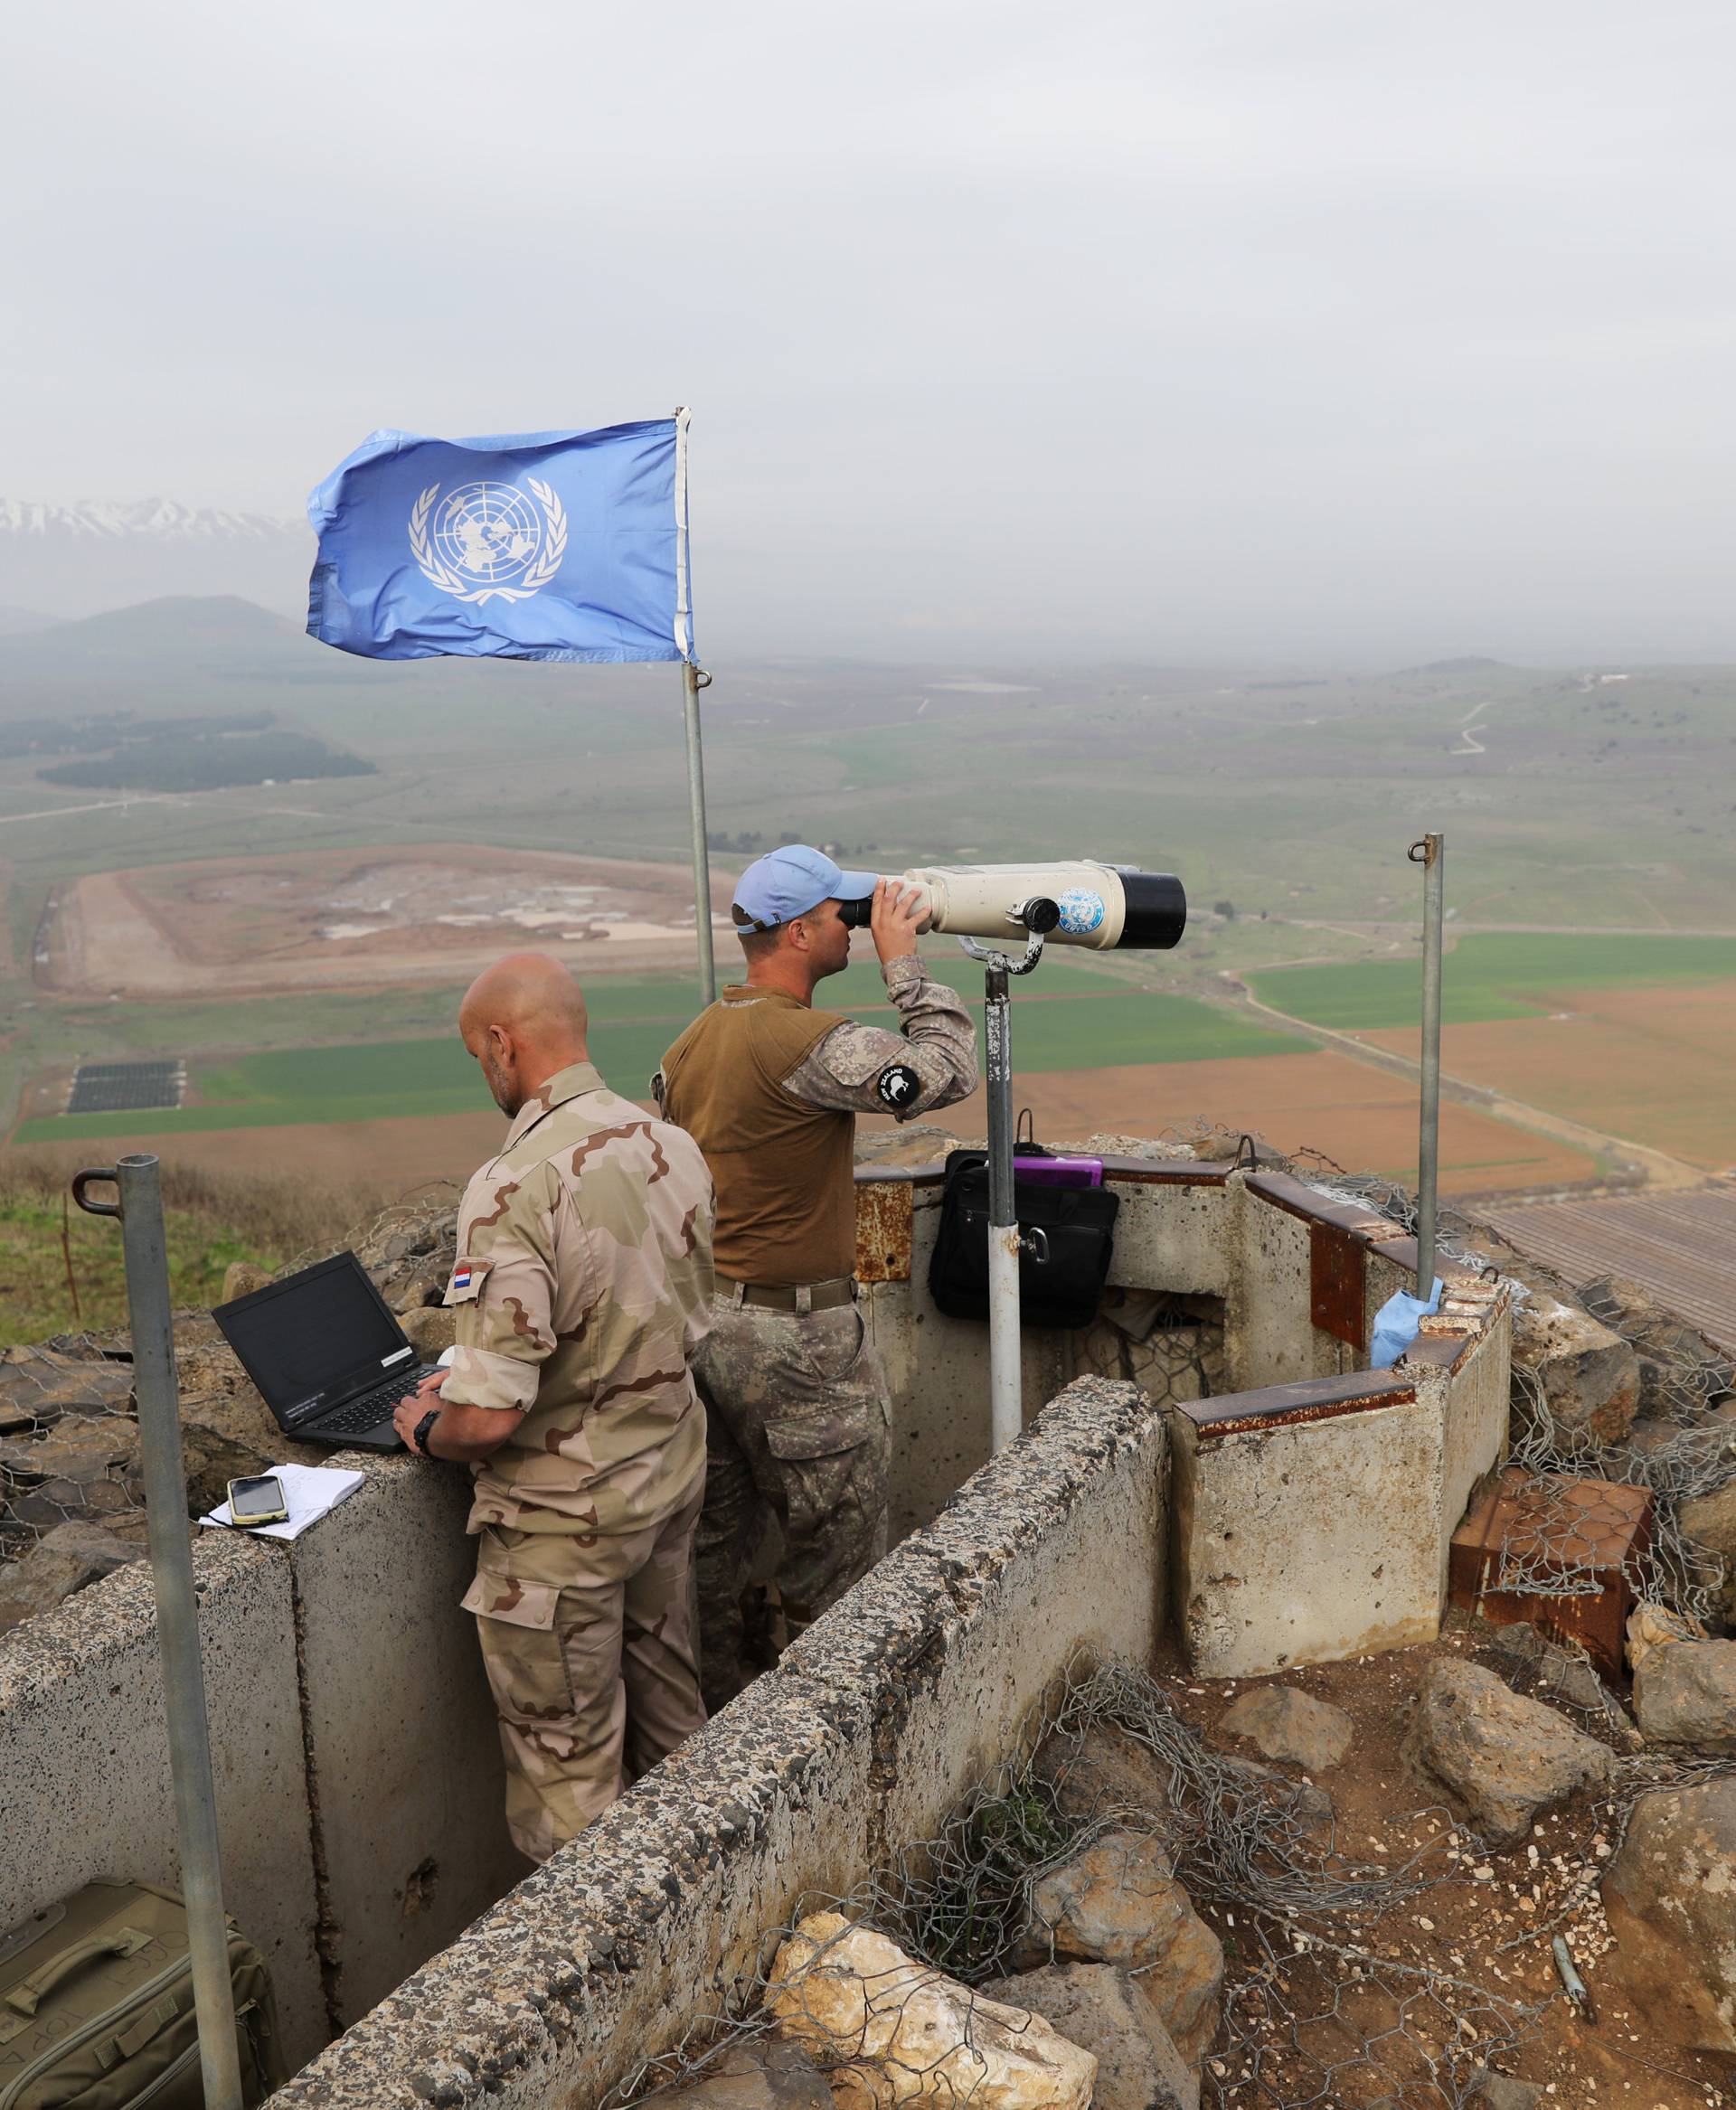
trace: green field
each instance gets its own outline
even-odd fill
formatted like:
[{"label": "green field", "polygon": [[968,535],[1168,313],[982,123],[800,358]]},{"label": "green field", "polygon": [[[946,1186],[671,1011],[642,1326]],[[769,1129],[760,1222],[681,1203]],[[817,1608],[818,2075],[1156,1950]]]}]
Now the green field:
[{"label": "green field", "polygon": [[[1455,945],[1443,962],[1442,1018],[1446,1023],[1474,1023],[1534,1017],[1551,1009],[1553,993],[1587,988],[1736,977],[1736,938],[1628,934],[1618,937],[1565,935],[1491,933],[1467,937]],[[1413,1027],[1420,1023],[1420,961],[1411,958],[1275,968],[1248,977],[1259,1000],[1299,1019],[1339,1031]]]},{"label": "green field", "polygon": [[[442,1037],[382,1041],[346,1046],[288,1047],[191,1067],[197,1103],[175,1111],[44,1117],[24,1122],[14,1140],[27,1144],[118,1135],[203,1131],[459,1114],[484,1110],[488,1103],[481,1076],[453,1031]],[[1014,993],[1014,1060],[1024,1072],[1285,1054],[1307,1049],[1307,1041],[1256,1026],[1192,998],[1146,992],[1064,956],[1045,961],[1031,984]],[[641,1097],[665,1049],[693,1016],[696,997],[689,982],[627,979],[593,984],[589,991],[592,1057],[611,1084],[631,1097]],[[821,992],[826,1006],[890,1022],[893,1016],[876,967],[862,960]],[[955,984],[980,1013],[978,969],[961,960]],[[951,963],[936,959],[934,972],[955,975]]]}]

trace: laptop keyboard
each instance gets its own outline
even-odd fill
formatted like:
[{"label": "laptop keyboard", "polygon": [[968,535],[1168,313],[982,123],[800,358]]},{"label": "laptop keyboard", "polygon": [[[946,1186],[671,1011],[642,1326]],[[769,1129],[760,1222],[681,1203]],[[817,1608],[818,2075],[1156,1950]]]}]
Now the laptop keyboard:
[{"label": "laptop keyboard", "polygon": [[420,1366],[376,1386],[349,1403],[338,1415],[319,1420],[316,1426],[320,1436],[363,1433],[390,1419],[395,1406],[416,1390],[427,1373],[426,1366]]}]

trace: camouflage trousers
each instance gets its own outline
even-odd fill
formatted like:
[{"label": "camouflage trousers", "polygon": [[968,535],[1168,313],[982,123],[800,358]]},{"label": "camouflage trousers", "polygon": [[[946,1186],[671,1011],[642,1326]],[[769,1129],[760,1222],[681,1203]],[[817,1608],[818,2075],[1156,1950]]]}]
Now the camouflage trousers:
[{"label": "camouflage trousers", "polygon": [[707,1476],[694,1555],[700,1601],[701,1675],[707,1705],[713,1712],[747,1684],[758,1666],[749,1660],[744,1596],[750,1584],[776,1581],[787,1639],[799,1633],[863,1575],[885,1550],[891,1409],[883,1371],[855,1305],[801,1315],[739,1303],[739,1286],[721,1282],[712,1306],[713,1326],[692,1368],[707,1411]]},{"label": "camouflage trousers", "polygon": [[694,1645],[692,1554],[703,1488],[698,1479],[680,1509],[661,1522],[618,1535],[533,1532],[492,1524],[479,1533],[476,1579],[462,1602],[476,1615],[482,1655],[497,1710],[506,1769],[506,1818],[513,1841],[528,1858],[541,1863],[597,1817],[624,1789],[704,1723]]}]

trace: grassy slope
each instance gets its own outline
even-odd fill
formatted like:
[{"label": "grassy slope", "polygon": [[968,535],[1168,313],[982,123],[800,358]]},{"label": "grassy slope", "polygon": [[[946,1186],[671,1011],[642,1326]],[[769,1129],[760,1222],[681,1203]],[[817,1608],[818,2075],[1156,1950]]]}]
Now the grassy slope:
[{"label": "grassy slope", "polygon": [[[1635,935],[1615,937],[1492,933],[1464,937],[1443,962],[1442,1017],[1449,1024],[1535,1017],[1552,1008],[1552,993],[1618,984],[1636,985],[1736,975],[1736,939]],[[1415,958],[1274,968],[1250,977],[1260,1000],[1298,1018],[1329,1028],[1373,1030],[1420,1024],[1420,968]]]},{"label": "grassy slope", "polygon": [[[65,1220],[79,1302],[75,1312],[61,1242],[62,1204],[14,1187],[0,1194],[0,1346],[40,1341],[61,1331],[125,1325],[127,1317],[121,1242],[117,1224],[72,1210]],[[165,1210],[171,1292],[176,1305],[208,1306],[218,1300],[228,1264],[240,1258],[276,1267],[292,1248],[278,1249],[202,1209]]]}]

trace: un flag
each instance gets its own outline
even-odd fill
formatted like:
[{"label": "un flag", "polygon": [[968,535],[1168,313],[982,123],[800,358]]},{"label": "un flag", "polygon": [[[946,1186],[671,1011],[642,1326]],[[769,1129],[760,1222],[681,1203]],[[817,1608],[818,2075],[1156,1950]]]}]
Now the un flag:
[{"label": "un flag", "polygon": [[686,412],[671,418],[599,429],[445,441],[393,430],[375,431],[310,495],[307,507],[320,543],[310,584],[308,632],[323,642],[359,655],[398,660],[454,654],[580,663],[693,659],[688,589],[685,467]]}]

